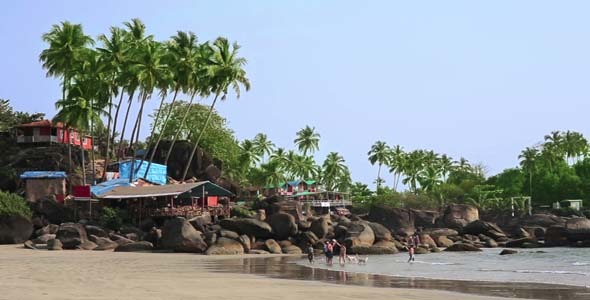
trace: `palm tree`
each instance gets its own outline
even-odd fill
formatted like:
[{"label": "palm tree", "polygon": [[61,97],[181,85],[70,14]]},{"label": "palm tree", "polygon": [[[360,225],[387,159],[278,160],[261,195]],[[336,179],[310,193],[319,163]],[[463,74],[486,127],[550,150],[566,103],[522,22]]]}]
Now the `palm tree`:
[{"label": "palm tree", "polygon": [[214,99],[210,107],[208,115],[194,145],[190,156],[180,181],[184,181],[198,147],[198,145],[209,122],[214,108],[217,101],[220,95],[222,100],[226,99],[228,93],[228,89],[232,88],[236,94],[237,99],[240,97],[240,87],[244,87],[247,92],[250,88],[250,82],[246,76],[246,72],[243,68],[247,62],[245,58],[238,57],[238,51],[241,47],[236,43],[230,44],[228,40],[220,37],[216,39],[213,45],[213,53],[209,61],[208,72],[215,95]]},{"label": "palm tree", "polygon": [[319,146],[320,134],[315,132],[315,127],[311,127],[307,125],[302,129],[297,132],[297,136],[294,142],[298,147],[299,151],[303,151],[303,155],[307,155],[308,152],[314,152],[319,150]]},{"label": "palm tree", "polygon": [[381,141],[377,141],[372,146],[370,150],[367,154],[371,165],[378,164],[377,188],[379,192],[382,180],[380,176],[381,168],[383,164],[389,163],[390,159],[390,148],[385,142]]},{"label": "palm tree", "polygon": [[467,172],[471,171],[472,168],[468,160],[463,157],[462,157],[458,160],[460,161],[456,161],[455,164],[456,165],[458,170],[465,172]]},{"label": "palm tree", "polygon": [[532,177],[537,165],[537,160],[539,156],[539,152],[538,149],[530,147],[525,148],[518,157],[521,161],[520,160],[520,165],[523,170],[529,174],[529,196],[533,197],[532,196]]},{"label": "palm tree", "polygon": [[[124,88],[119,89],[122,84],[121,71],[127,59],[128,51],[129,47],[125,40],[125,31],[117,27],[110,27],[110,38],[103,34],[97,38],[102,42],[103,46],[96,49],[100,54],[102,63],[105,64],[105,72],[109,73],[109,79],[110,83],[109,90],[111,93],[108,106],[108,117],[105,153],[105,168],[108,166],[110,161],[111,147],[114,143],[118,118],[123,99],[124,92]],[[119,95],[119,100],[117,105],[113,104],[114,98]],[[113,118],[112,114],[113,106],[115,109],[115,114]],[[106,177],[106,172],[103,172],[103,181]],[[111,122],[112,124],[112,134],[111,131]]]},{"label": "palm tree", "polygon": [[416,150],[411,152],[407,155],[407,159],[404,168],[403,172],[406,176],[402,181],[403,184],[409,185],[410,191],[416,194],[417,190],[417,185],[419,182],[418,180],[420,171],[424,168],[424,160],[425,152],[422,150]]},{"label": "palm tree", "polygon": [[444,154],[440,157],[439,164],[440,171],[444,183],[447,183],[448,175],[450,172],[454,170],[454,166],[452,158],[445,154]]},{"label": "palm tree", "polygon": [[336,152],[330,152],[327,156],[323,164],[323,168],[322,173],[323,177],[322,179],[323,183],[328,190],[334,190],[338,185],[338,180],[347,180],[349,176],[348,168],[345,164],[344,158]]},{"label": "palm tree", "polygon": [[387,165],[390,167],[389,172],[394,174],[393,183],[393,190],[397,191],[398,184],[404,169],[406,161],[406,155],[403,149],[399,144],[390,149],[390,153],[389,155],[390,159]]},{"label": "palm tree", "polygon": [[418,174],[418,181],[422,189],[426,192],[432,191],[438,187],[442,182],[440,170],[435,166],[431,165],[422,170]]},{"label": "palm tree", "polygon": [[[169,84],[173,86],[174,94],[165,117],[163,124],[150,156],[149,162],[144,175],[146,177],[149,170],[155,154],[161,141],[163,132],[165,131],[178,94],[180,90],[188,91],[193,77],[195,74],[195,55],[198,47],[196,35],[192,32],[186,32],[178,31],[176,36],[172,36],[167,48],[169,53],[166,57],[166,63],[168,64],[170,72],[170,80]],[[154,124],[154,129],[157,122],[160,111],[159,109]],[[187,113],[190,109],[190,104],[187,110]],[[161,105],[164,99],[163,97]]]},{"label": "palm tree", "polygon": [[267,135],[262,133],[258,133],[254,138],[253,142],[255,145],[257,150],[262,156],[264,162],[264,156],[266,155],[270,155],[273,151],[275,146],[273,142],[268,139]]},{"label": "palm tree", "polygon": [[[53,25],[51,30],[42,36],[43,41],[49,44],[49,47],[41,52],[39,59],[43,64],[43,68],[47,70],[47,76],[57,77],[62,79],[62,95],[61,99],[66,99],[66,91],[69,89],[73,75],[73,71],[74,65],[78,64],[82,52],[88,45],[92,45],[94,42],[90,36],[85,35],[81,24],[75,24],[65,21],[58,25]],[[68,157],[69,171],[72,172],[71,155],[71,140],[68,144]]]},{"label": "palm tree", "polygon": [[255,142],[245,139],[240,145],[240,153],[238,157],[238,160],[243,171],[245,171],[249,168],[254,166],[259,163],[261,159],[261,155],[256,146]]},{"label": "palm tree", "polygon": [[270,154],[269,160],[275,160],[279,162],[280,164],[285,165],[286,161],[286,157],[287,153],[284,148],[278,148],[276,149],[275,149],[271,155]]}]

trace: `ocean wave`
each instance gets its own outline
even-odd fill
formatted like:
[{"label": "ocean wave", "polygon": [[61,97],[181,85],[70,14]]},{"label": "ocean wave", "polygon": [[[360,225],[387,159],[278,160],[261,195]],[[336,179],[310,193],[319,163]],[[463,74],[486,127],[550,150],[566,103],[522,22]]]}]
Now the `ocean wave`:
[{"label": "ocean wave", "polygon": [[571,264],[574,266],[586,266],[590,265],[590,262],[575,262]]},{"label": "ocean wave", "polygon": [[495,269],[480,269],[480,271],[485,272],[502,272],[517,273],[548,274],[556,274],[571,275],[590,276],[589,272],[564,271],[558,270],[517,270]]}]

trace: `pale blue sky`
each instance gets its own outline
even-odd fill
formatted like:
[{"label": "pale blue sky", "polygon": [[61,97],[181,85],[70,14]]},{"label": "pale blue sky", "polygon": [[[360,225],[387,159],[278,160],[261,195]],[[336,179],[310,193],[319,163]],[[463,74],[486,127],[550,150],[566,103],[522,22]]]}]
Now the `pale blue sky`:
[{"label": "pale blue sky", "polygon": [[399,144],[408,149],[424,148],[486,164],[492,174],[516,165],[518,153],[525,147],[540,141],[545,134],[553,130],[574,130],[590,135],[588,116],[590,89],[590,2],[584,1],[495,1],[147,1],[74,1],[13,1],[0,3],[0,98],[9,98],[18,110],[46,112],[50,118],[55,112],[52,104],[60,95],[59,81],[45,77],[37,56],[45,46],[40,37],[54,24],[64,20],[83,24],[85,31],[94,37],[134,17],[140,17],[158,40],[166,39],[178,30],[193,30],[202,41],[222,35],[243,44],[242,53],[249,61],[247,68],[253,88],[238,101],[233,98],[217,107],[227,119],[239,139],[250,138],[259,132],[265,132],[277,145],[290,148],[296,131],[306,125],[315,126],[321,135],[321,151],[315,156],[320,163],[328,152],[337,151],[343,155],[351,169],[354,179],[369,183],[376,177],[377,168],[368,164],[366,152],[376,140],[385,140],[389,145]]}]

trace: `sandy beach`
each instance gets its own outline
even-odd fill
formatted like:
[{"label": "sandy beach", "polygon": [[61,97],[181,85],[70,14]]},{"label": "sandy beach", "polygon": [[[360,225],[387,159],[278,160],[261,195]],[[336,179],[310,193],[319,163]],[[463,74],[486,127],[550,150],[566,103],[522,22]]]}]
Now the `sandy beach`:
[{"label": "sandy beach", "polygon": [[28,250],[16,245],[0,245],[0,299],[46,299],[50,300],[75,299],[189,299],[195,298],[226,299],[280,299],[284,300],[319,299],[463,299],[489,300],[506,298],[478,296],[466,294],[429,290],[380,288],[352,286],[297,280],[273,279],[252,275],[223,273],[211,271],[216,262],[233,257],[214,257],[189,254],[147,253],[120,253],[89,251],[64,251]]}]

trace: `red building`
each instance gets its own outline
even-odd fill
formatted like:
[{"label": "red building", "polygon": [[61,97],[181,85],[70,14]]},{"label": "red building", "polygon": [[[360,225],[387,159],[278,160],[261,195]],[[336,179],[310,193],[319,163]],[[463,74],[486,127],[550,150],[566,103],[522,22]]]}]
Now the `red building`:
[{"label": "red building", "polygon": [[16,139],[17,143],[22,144],[66,144],[70,143],[73,145],[78,146],[82,145],[85,150],[91,150],[93,147],[93,142],[91,137],[87,135],[82,136],[76,129],[72,128],[69,129],[64,127],[63,123],[59,122],[57,123],[53,123],[49,120],[44,120],[15,126],[16,132]]}]

